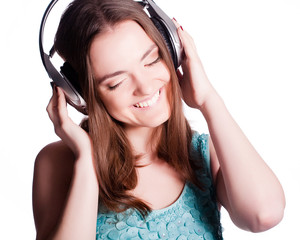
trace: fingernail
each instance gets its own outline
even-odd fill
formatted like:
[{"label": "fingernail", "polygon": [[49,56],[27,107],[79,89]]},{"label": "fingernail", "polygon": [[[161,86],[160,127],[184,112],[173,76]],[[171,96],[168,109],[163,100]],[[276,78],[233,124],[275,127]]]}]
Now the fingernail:
[{"label": "fingernail", "polygon": [[177,21],[173,16],[173,20],[177,22]]},{"label": "fingernail", "polygon": [[182,26],[180,26],[181,30],[184,31]]}]

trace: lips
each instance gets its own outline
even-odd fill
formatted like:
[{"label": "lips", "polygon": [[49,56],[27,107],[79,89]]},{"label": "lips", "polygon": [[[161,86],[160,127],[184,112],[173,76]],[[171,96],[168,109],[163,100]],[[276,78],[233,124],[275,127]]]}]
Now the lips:
[{"label": "lips", "polygon": [[158,91],[154,94],[152,98],[145,101],[134,104],[133,106],[137,108],[144,108],[149,107],[156,103],[158,101],[160,94],[160,90]]}]

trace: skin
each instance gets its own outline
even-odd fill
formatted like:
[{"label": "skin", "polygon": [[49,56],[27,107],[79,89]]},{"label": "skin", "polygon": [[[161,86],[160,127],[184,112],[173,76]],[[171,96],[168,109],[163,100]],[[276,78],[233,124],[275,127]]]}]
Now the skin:
[{"label": "skin", "polygon": [[[90,55],[94,77],[96,79],[101,99],[112,117],[124,123],[125,129],[130,128],[146,127],[151,128],[158,126],[169,118],[170,114],[170,108],[167,97],[170,79],[170,74],[164,62],[160,59],[158,47],[154,43],[145,33],[137,23],[126,21],[98,36],[94,40],[91,46]],[[150,106],[144,107],[136,107],[136,105],[142,104],[152,99],[160,91],[158,100]],[[132,35],[127,34],[129,32],[136,33]],[[122,40],[120,44],[120,36],[122,36]]]},{"label": "skin", "polygon": [[[146,167],[138,169],[138,184],[132,193],[149,203],[153,209],[160,209],[173,203],[181,193],[184,183],[173,169],[157,157],[148,146],[150,136],[154,127],[158,126],[168,119],[170,108],[166,97],[170,75],[163,61],[157,61],[158,54],[155,49],[146,54],[153,44],[151,40],[137,24],[130,21],[126,21],[98,36],[92,43],[90,55],[94,76],[98,83],[98,91],[109,113],[115,118],[124,122],[128,138],[137,153],[146,153],[143,161],[150,164]],[[209,81],[204,71],[193,40],[190,35],[175,22],[178,28],[178,33],[184,48],[185,55],[182,66],[183,73],[178,73],[184,101],[191,107],[201,111],[207,122],[211,136],[210,143],[211,166],[219,203],[226,208],[235,224],[241,228],[255,232],[264,231],[276,225],[282,218],[285,205],[284,193],[277,178],[256,151],[228,112],[222,100]],[[37,232],[37,239],[95,239],[95,234],[98,200],[98,186],[92,163],[92,145],[88,135],[68,117],[64,95],[61,89],[55,88],[47,109],[50,118],[54,124],[55,132],[63,141],[48,145],[37,155],[33,189],[33,206]],[[159,98],[152,106],[145,108],[137,108],[137,103],[146,102],[154,96],[161,89]],[[122,74],[110,78],[102,79],[106,76],[121,70]],[[152,192],[159,192],[155,196]]]},{"label": "skin", "polygon": [[[160,59],[158,47],[154,43],[146,34],[140,26],[134,22],[130,21],[126,21],[113,28],[108,30],[95,38],[91,46],[90,53],[90,58],[92,65],[93,73],[98,85],[98,91],[107,110],[112,117],[124,124],[124,128],[128,138],[134,150],[138,154],[143,154],[143,158],[138,162],[149,166],[142,168],[137,168],[137,172],[139,180],[137,186],[131,193],[149,203],[153,209],[159,209],[169,205],[176,199],[182,190],[184,183],[177,173],[167,164],[163,161],[155,156],[150,147],[151,134],[154,129],[169,119],[170,115],[170,105],[167,97],[170,86],[170,73],[164,61]],[[159,98],[155,96],[159,93]]]}]

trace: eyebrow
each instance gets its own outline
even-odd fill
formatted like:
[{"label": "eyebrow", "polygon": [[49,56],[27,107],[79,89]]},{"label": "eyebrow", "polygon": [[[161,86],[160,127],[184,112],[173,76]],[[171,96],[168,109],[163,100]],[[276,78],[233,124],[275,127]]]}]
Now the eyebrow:
[{"label": "eyebrow", "polygon": [[[107,74],[102,77],[97,79],[96,81],[99,83],[100,83],[106,80],[107,79],[123,74],[127,72],[128,71],[117,71],[109,74]],[[150,46],[148,50],[144,53],[140,60],[141,61],[143,61],[153,50],[157,48],[157,46],[158,45],[154,44]]]},{"label": "eyebrow", "polygon": [[154,45],[151,45],[149,49],[147,50],[140,60],[141,61],[142,61],[156,48],[157,48],[156,44],[152,44]]}]

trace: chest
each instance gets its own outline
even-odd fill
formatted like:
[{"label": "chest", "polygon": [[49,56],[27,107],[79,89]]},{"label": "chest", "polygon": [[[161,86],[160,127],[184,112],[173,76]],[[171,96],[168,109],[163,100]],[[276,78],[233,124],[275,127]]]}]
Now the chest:
[{"label": "chest", "polygon": [[165,208],[158,210],[154,210],[149,213],[145,220],[136,210],[128,209],[124,212],[120,213],[101,211],[98,213],[97,222],[96,239],[199,239],[222,240],[222,235],[221,230],[219,213],[213,200],[211,197],[209,189],[202,191],[187,181],[182,193],[176,202]]},{"label": "chest", "polygon": [[166,207],[170,205],[176,201],[180,195],[185,185],[185,181],[181,177],[179,173],[175,171],[175,169],[165,162],[158,161],[156,162],[144,167],[139,167],[135,170],[137,170],[138,182],[136,188],[131,191],[134,196],[139,198],[146,202],[153,209],[161,209]]}]

